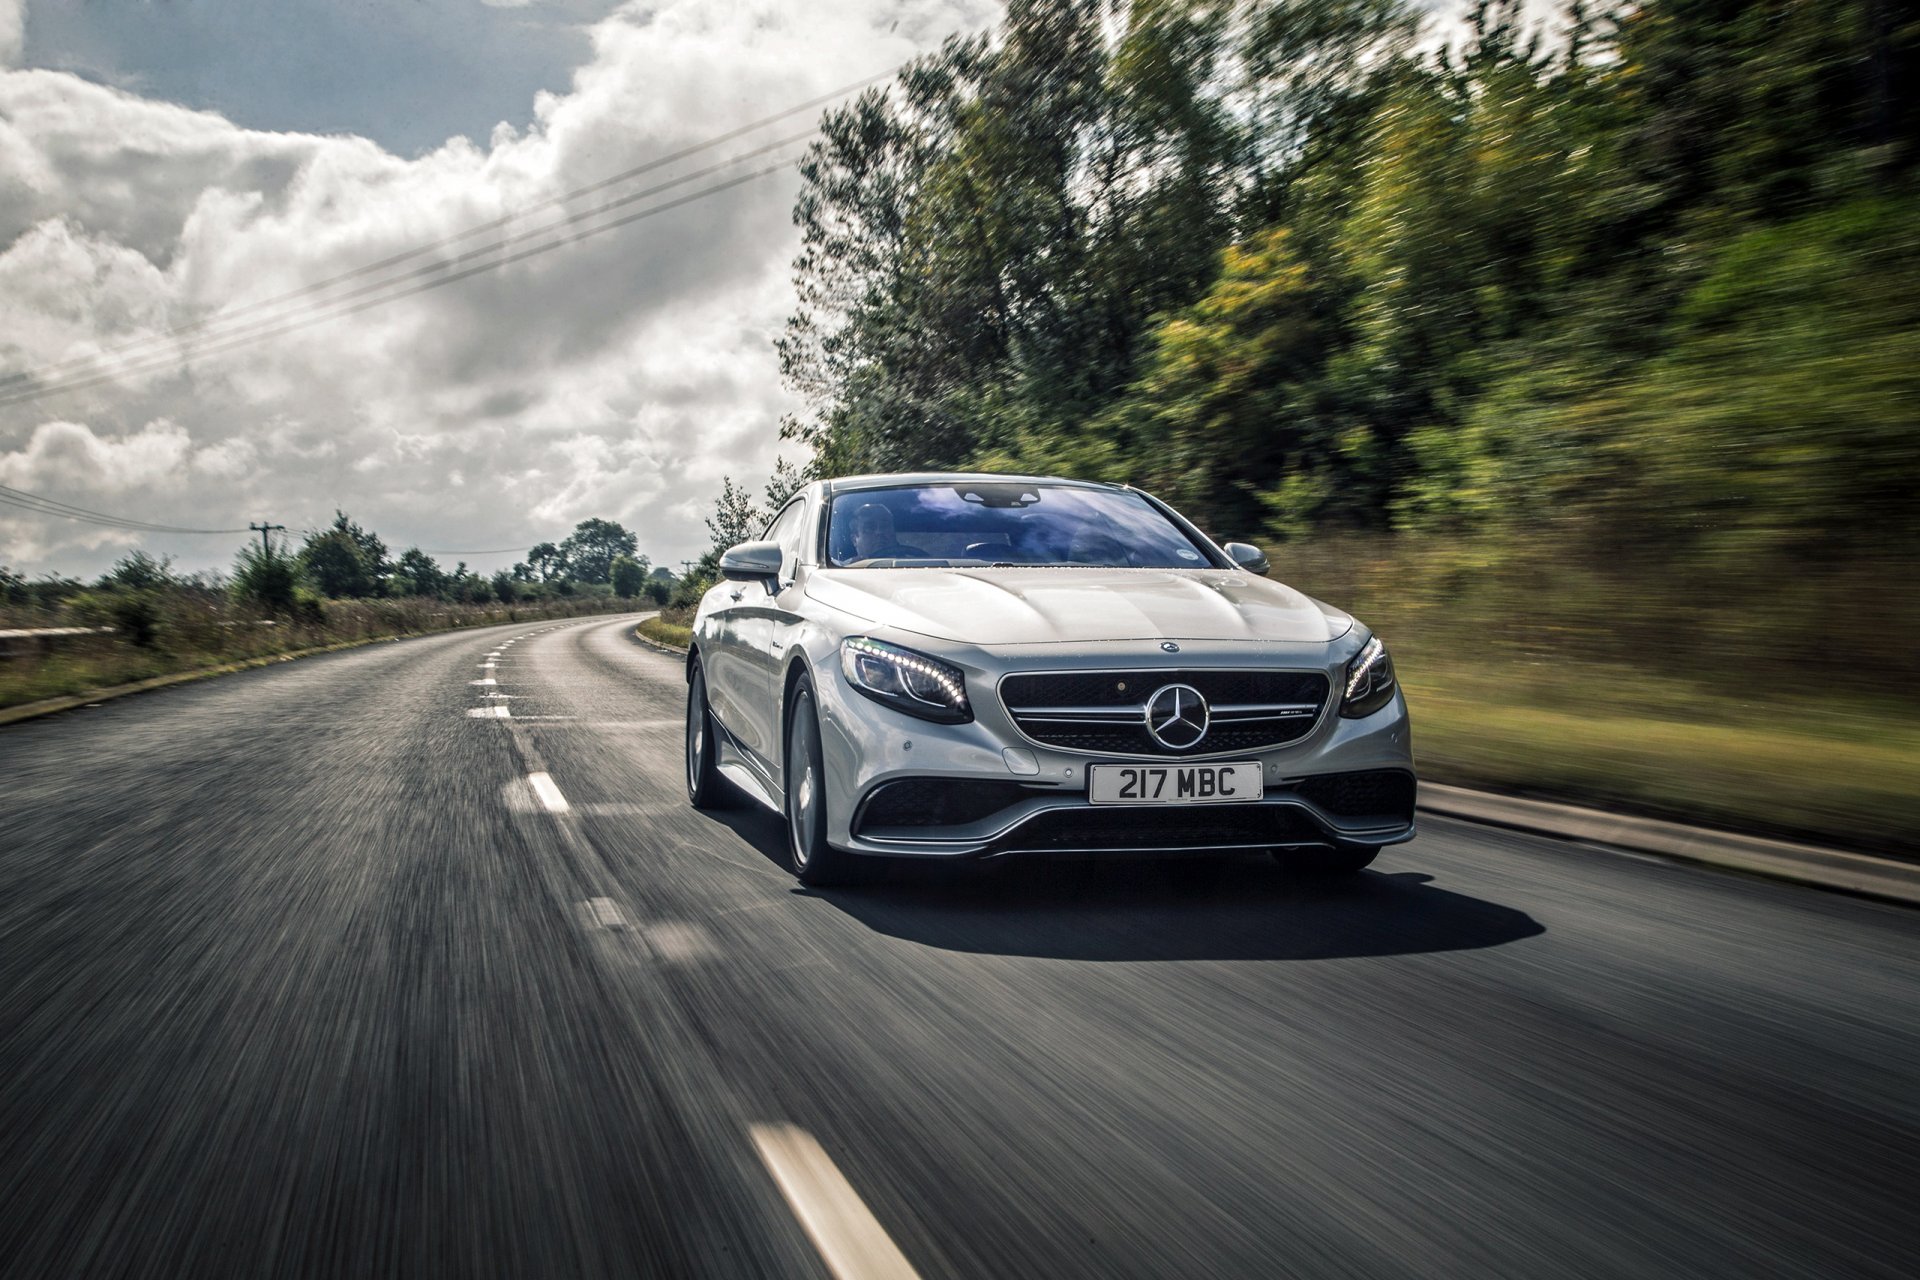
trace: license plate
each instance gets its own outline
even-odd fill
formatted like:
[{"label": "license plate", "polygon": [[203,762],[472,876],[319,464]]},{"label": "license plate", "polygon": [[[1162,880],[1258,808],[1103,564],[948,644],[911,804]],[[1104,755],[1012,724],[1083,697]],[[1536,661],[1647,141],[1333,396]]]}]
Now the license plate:
[{"label": "license plate", "polygon": [[1150,765],[1089,765],[1089,801],[1093,804],[1121,804],[1130,805],[1227,803],[1260,801],[1263,797],[1263,771],[1260,762]]}]

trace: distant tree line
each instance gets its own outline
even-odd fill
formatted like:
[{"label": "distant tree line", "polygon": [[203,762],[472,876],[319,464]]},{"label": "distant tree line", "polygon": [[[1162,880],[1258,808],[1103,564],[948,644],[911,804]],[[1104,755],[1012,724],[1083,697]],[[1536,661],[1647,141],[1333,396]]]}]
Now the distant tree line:
[{"label": "distant tree line", "polygon": [[274,612],[317,619],[326,600],[429,599],[462,604],[508,603],[580,596],[601,596],[665,603],[673,586],[673,575],[637,552],[637,536],[616,522],[595,517],[581,522],[562,542],[536,544],[525,561],[489,576],[470,570],[463,560],[449,570],[417,546],[390,557],[386,542],[341,511],[329,525],[306,533],[300,547],[246,543],[238,553],[230,579],[213,573],[185,576],[173,573],[171,560],[134,550],[91,586],[77,579],[52,576],[36,582],[0,565],[0,601],[18,607],[51,610],[78,602],[84,612],[112,618],[136,636],[148,630],[156,593],[166,590],[230,594]]},{"label": "distant tree line", "polygon": [[[637,553],[637,537],[617,522],[595,517],[582,521],[561,543],[543,542],[530,548],[527,559],[488,577],[469,570],[464,561],[447,570],[425,551],[413,546],[390,560],[385,542],[340,511],[330,526],[307,534],[302,548],[286,556],[296,577],[304,578],[319,594],[333,598],[429,597],[465,603],[503,602],[587,593],[665,600],[669,584],[653,576],[648,558]],[[254,570],[254,561],[274,559],[276,552],[251,549],[242,555],[241,574]]]}]

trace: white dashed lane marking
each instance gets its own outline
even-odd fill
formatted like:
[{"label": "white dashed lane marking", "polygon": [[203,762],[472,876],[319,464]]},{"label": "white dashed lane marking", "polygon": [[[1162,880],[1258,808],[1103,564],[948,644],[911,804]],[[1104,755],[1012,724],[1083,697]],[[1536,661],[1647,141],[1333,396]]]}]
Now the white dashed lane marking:
[{"label": "white dashed lane marking", "polygon": [[493,686],[497,684],[497,679],[490,677],[469,681],[470,686]]},{"label": "white dashed lane marking", "polygon": [[505,719],[510,718],[510,712],[507,705],[497,703],[490,706],[469,709],[466,714],[470,718],[496,718]]},{"label": "white dashed lane marking", "polygon": [[570,811],[570,805],[548,772],[535,772],[530,775],[528,780],[535,794],[547,811],[557,814],[563,814]]},{"label": "white dashed lane marking", "polygon": [[817,1141],[808,1132],[789,1124],[752,1125],[750,1135],[761,1158],[831,1272],[840,1280],[908,1280],[918,1275]]},{"label": "white dashed lane marking", "polygon": [[591,929],[611,931],[625,931],[629,926],[625,916],[613,900],[605,897],[596,897],[577,904],[583,923]]}]

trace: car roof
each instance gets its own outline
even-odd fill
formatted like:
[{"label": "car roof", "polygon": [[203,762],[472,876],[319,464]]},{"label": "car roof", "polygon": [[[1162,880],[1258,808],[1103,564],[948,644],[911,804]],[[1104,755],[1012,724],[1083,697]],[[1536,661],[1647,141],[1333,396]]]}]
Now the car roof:
[{"label": "car roof", "polygon": [[823,482],[823,492],[830,496],[837,493],[893,487],[942,486],[969,483],[1026,483],[1113,491],[1125,487],[1113,484],[1065,478],[1016,474],[975,472],[919,472],[915,473],[875,474],[830,479]]}]

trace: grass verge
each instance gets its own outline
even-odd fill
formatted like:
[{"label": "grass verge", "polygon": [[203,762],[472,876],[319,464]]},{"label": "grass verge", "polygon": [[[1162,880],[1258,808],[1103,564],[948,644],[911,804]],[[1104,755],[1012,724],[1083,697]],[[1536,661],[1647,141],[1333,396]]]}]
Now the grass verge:
[{"label": "grass verge", "polygon": [[1910,728],[1869,713],[1806,715],[1791,729],[1767,709],[1698,697],[1663,714],[1605,703],[1606,682],[1590,674],[1586,697],[1564,695],[1553,701],[1492,689],[1482,676],[1413,661],[1400,667],[1412,711],[1416,755],[1423,778],[1760,833],[1866,849],[1910,859],[1915,857],[1916,796],[1920,796],[1920,746]]},{"label": "grass verge", "polygon": [[692,634],[691,626],[693,610],[683,608],[665,611],[654,617],[643,620],[636,629],[642,637],[668,647],[684,650],[690,647]]}]

